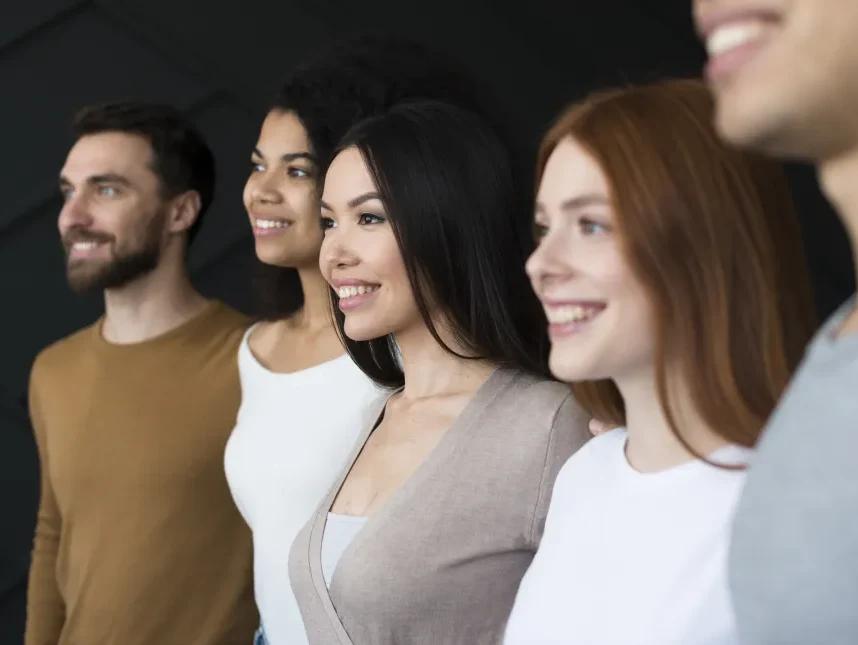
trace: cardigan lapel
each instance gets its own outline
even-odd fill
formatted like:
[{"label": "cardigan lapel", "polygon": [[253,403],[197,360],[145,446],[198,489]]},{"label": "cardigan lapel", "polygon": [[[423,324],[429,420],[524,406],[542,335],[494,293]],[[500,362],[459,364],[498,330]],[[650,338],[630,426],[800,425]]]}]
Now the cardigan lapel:
[{"label": "cardigan lapel", "polygon": [[[310,572],[314,587],[340,645],[353,645],[353,644],[338,615],[324,578],[321,566],[321,549],[327,516],[339,492],[370,436],[379,423],[390,397],[384,397],[377,405],[368,417],[372,421],[357,441],[342,472],[317,510],[312,522],[309,548]],[[515,371],[498,368],[493,372],[456,419],[441,442],[427,457],[426,462],[435,459],[444,445],[451,445],[451,441],[462,428],[466,428],[482,415],[496,397],[504,391],[515,376]],[[399,498],[405,491],[399,489],[385,504],[363,529],[362,533],[374,522],[384,519],[384,515],[393,511]],[[402,486],[407,488],[417,485],[424,474],[428,465],[424,462]],[[361,533],[354,540],[360,540]]]},{"label": "cardigan lapel", "polygon": [[311,579],[333,630],[336,634],[340,645],[353,645],[337,613],[330,596],[328,588],[325,582],[321,566],[321,549],[323,536],[328,513],[336,497],[370,435],[378,424],[390,397],[384,397],[379,400],[368,418],[373,420],[357,440],[353,449],[340,476],[335,482],[328,494],[317,509],[310,534],[309,557],[309,563]]}]

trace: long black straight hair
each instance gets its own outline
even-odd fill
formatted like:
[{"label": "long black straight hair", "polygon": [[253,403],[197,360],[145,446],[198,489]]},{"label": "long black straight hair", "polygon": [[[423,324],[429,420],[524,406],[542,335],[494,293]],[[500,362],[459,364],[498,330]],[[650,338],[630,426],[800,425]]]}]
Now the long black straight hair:
[{"label": "long black straight hair", "polygon": [[[524,271],[525,260],[534,246],[529,232],[531,215],[522,209],[516,195],[509,155],[494,131],[477,115],[458,107],[431,100],[398,104],[386,112],[358,123],[346,134],[335,151],[356,148],[360,151],[384,204],[399,247],[421,317],[436,341],[449,352],[464,359],[485,359],[500,366],[517,368],[540,376],[549,376],[547,360],[549,346],[544,316]],[[355,342],[344,334],[344,317],[337,306],[337,294],[331,290],[337,332],[354,361],[373,381],[389,387],[402,386],[405,380],[392,337]],[[445,344],[433,321],[433,311],[442,314],[464,355]]]}]

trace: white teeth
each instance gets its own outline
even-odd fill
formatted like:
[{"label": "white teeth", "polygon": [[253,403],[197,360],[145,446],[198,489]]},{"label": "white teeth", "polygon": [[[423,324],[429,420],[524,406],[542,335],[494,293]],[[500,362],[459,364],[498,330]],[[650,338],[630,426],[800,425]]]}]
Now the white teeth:
[{"label": "white teeth", "polygon": [[93,241],[80,241],[82,242],[77,242],[72,245],[73,250],[83,250],[81,251],[91,250],[97,247],[100,243]]},{"label": "white teeth", "polygon": [[596,316],[602,309],[598,307],[589,307],[577,305],[564,305],[555,307],[546,307],[545,310],[547,318],[550,324],[564,324],[576,322],[581,322],[589,320]]},{"label": "white teeth", "polygon": [[379,288],[378,286],[362,285],[358,286],[349,286],[339,287],[337,290],[338,297],[342,299],[348,298],[373,292]]},{"label": "white teeth", "polygon": [[710,34],[706,41],[706,48],[709,56],[714,57],[753,41],[759,38],[765,32],[766,26],[762,21],[754,20],[726,24],[718,28]]},{"label": "white teeth", "polygon": [[277,220],[261,219],[257,218],[254,222],[255,226],[260,229],[285,228],[289,226],[288,222],[281,220]]}]

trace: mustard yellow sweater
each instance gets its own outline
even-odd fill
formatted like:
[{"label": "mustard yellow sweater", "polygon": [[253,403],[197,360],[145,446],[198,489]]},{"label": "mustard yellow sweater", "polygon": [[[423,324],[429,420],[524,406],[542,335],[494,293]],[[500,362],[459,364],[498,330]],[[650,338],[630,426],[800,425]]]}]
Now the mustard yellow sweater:
[{"label": "mustard yellow sweater", "polygon": [[42,489],[30,576],[26,645],[209,645],[249,643],[258,620],[253,600],[251,534],[232,502],[223,471],[224,446],[235,420],[240,398],[236,353],[246,322],[242,315],[215,301],[195,318],[157,338],[133,345],[111,345],[101,336],[101,321],[54,344],[38,356],[31,375],[30,406],[42,467]]}]

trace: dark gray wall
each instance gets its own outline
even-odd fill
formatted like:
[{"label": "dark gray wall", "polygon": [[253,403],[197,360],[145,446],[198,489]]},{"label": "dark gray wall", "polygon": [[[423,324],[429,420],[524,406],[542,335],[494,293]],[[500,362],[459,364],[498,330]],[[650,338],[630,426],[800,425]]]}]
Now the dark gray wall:
[{"label": "dark gray wall", "polygon": [[[296,61],[337,36],[370,31],[408,36],[455,55],[488,86],[528,165],[541,132],[564,103],[599,85],[656,78],[666,75],[697,75],[703,55],[690,26],[690,0],[578,0],[501,3],[485,0],[437,0],[425,3],[399,1],[259,0],[209,2],[185,0],[31,0],[0,5],[0,125],[3,135],[0,151],[0,194],[0,300],[3,304],[0,395],[16,412],[2,416],[0,452],[20,454],[3,486],[14,487],[24,506],[16,521],[29,533],[34,481],[32,447],[20,434],[26,423],[20,406],[32,360],[42,347],[97,318],[102,304],[97,299],[76,297],[67,290],[55,226],[59,205],[55,180],[69,143],[67,127],[71,113],[86,103],[117,98],[140,98],[171,102],[185,109],[207,135],[217,155],[220,180],[216,200],[190,256],[194,280],[207,293],[249,311],[249,273],[253,252],[240,197],[258,121],[280,78]],[[840,230],[806,169],[794,172],[821,311],[828,311],[852,289],[848,250]],[[3,549],[0,603],[15,586],[26,564],[20,540]]]},{"label": "dark gray wall", "polygon": [[[0,210],[0,295],[7,311],[2,322],[6,340],[0,386],[16,396],[24,391],[30,363],[38,349],[98,316],[100,301],[71,295],[65,284],[54,221],[59,208],[55,178],[69,144],[68,123],[71,113],[86,103],[114,98],[135,97],[173,102],[188,111],[208,137],[217,154],[220,179],[215,204],[191,253],[192,272],[200,288],[247,310],[250,306],[247,277],[252,249],[239,196],[260,115],[279,80],[295,61],[336,36],[372,30],[406,35],[452,53],[485,82],[526,158],[530,156],[543,128],[564,103],[597,85],[699,72],[703,56],[691,29],[688,0],[661,0],[656,3],[615,0],[558,3],[540,0],[514,5],[481,0],[422,3],[392,2],[338,3],[327,0],[196,2],[189,0],[103,1],[35,0],[28,3],[4,3],[0,13],[0,81],[6,100],[0,102],[4,146],[0,147],[0,190],[6,206]],[[810,180],[799,184],[804,212],[817,221],[807,234],[823,308],[828,308],[848,288],[849,272],[844,263],[845,245]]]}]

